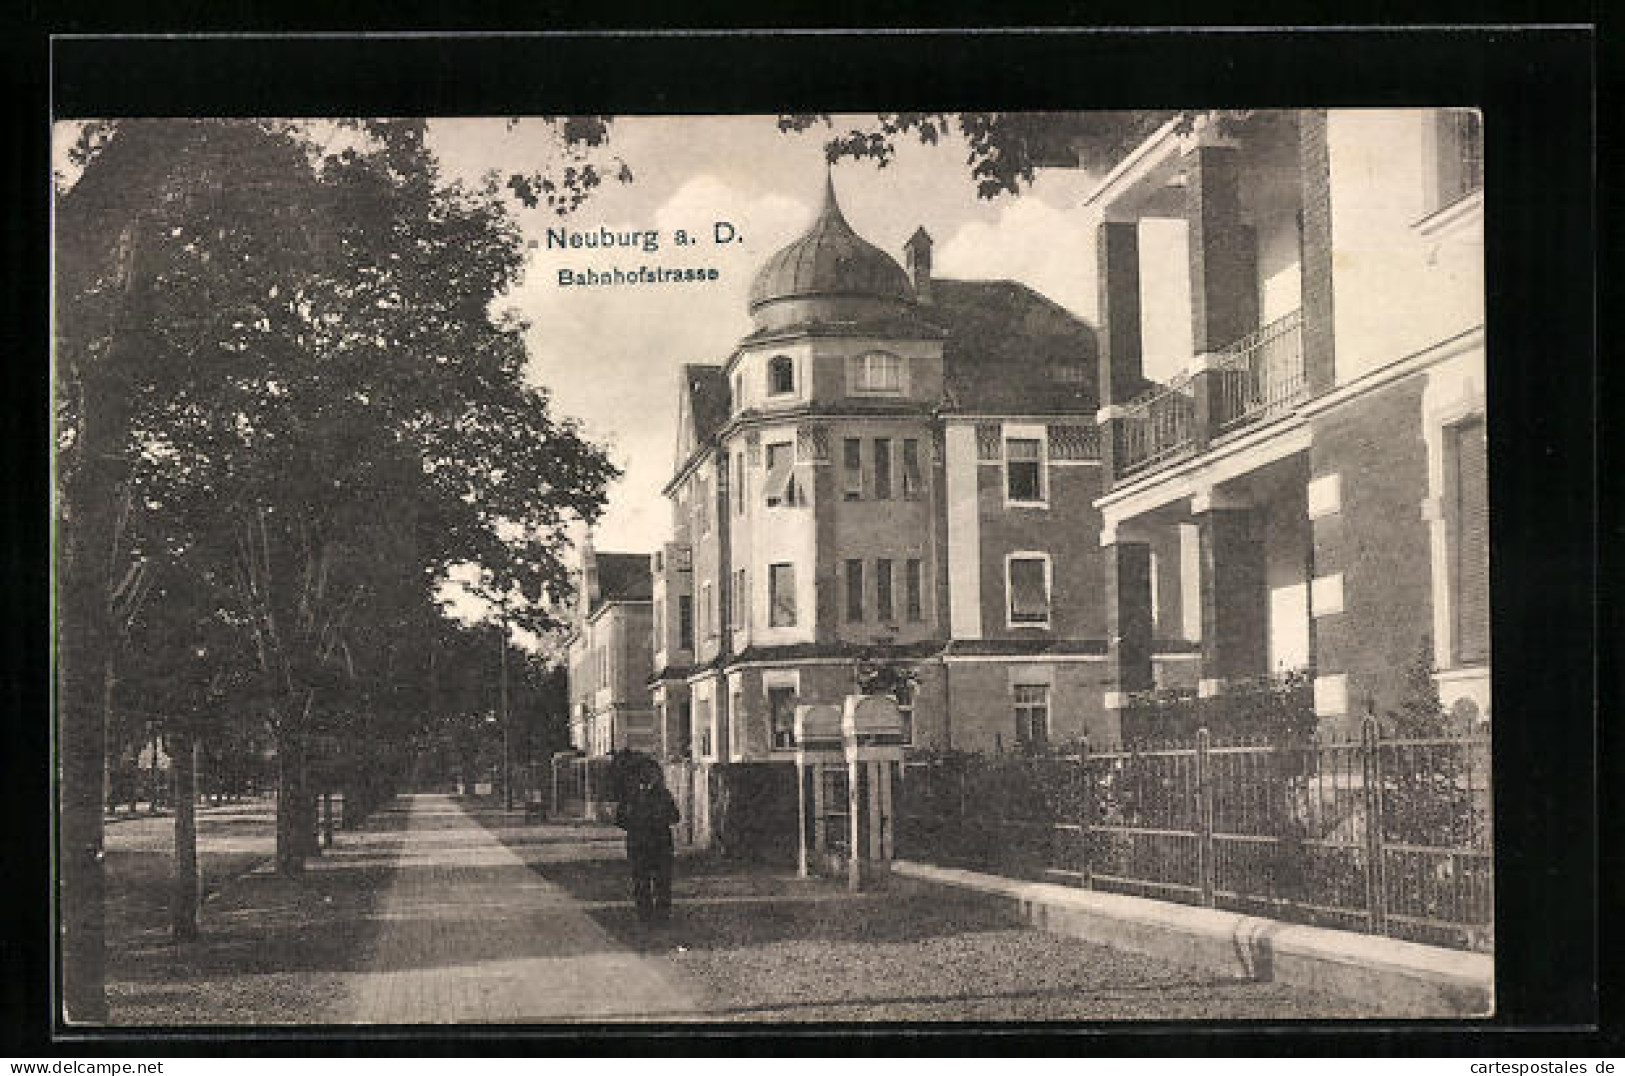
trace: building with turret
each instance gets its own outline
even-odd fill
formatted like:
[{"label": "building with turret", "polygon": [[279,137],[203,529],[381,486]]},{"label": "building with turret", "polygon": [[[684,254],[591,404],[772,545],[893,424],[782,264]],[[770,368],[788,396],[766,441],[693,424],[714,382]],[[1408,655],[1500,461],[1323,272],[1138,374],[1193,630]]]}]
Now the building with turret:
[{"label": "building with turret", "polygon": [[[878,668],[895,671],[912,747],[997,751],[1118,735],[1104,701],[1108,649],[1097,499],[1102,492],[1096,335],[1081,319],[1018,282],[943,279],[932,275],[932,238],[920,228],[905,245],[905,265],[859,236],[841,213],[832,181],[810,229],[763,264],[749,293],[752,329],[725,358],[681,370],[676,470],[664,491],[671,505],[672,540],[654,556],[653,699],[662,753],[708,768],[778,767],[793,796],[794,715],[798,704],[839,703]],[[1193,645],[1174,636],[1157,646],[1161,675],[1177,682],[1195,667]]]}]

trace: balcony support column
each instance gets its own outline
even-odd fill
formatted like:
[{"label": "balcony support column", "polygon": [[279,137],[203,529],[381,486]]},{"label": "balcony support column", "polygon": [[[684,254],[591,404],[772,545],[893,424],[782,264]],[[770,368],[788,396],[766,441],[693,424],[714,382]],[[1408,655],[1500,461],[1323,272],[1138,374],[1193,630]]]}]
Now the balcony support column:
[{"label": "balcony support column", "polygon": [[1198,146],[1187,156],[1187,218],[1194,349],[1199,355],[1217,351],[1257,328],[1259,318],[1256,245],[1252,228],[1243,222],[1240,199],[1239,151],[1231,147]]},{"label": "balcony support column", "polygon": [[1217,694],[1226,680],[1254,677],[1266,672],[1268,657],[1268,602],[1265,549],[1258,513],[1234,499],[1214,492],[1193,497],[1192,510],[1199,529],[1202,668],[1201,695]]},{"label": "balcony support column", "polygon": [[1128,695],[1149,690],[1154,686],[1152,658],[1153,630],[1150,545],[1145,536],[1117,525],[1108,527],[1102,534],[1103,561],[1106,572],[1107,649],[1108,665],[1105,705],[1108,710],[1119,711],[1125,707]]}]

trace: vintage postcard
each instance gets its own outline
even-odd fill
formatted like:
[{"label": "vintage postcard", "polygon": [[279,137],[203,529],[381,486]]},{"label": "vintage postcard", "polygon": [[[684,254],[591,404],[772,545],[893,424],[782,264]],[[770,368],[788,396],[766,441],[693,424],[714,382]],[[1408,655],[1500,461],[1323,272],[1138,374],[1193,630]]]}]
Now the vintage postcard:
[{"label": "vintage postcard", "polygon": [[1496,1009],[1484,233],[1486,122],[1476,108],[1431,108],[61,121],[54,130],[55,386],[62,613],[59,691],[63,1015],[76,1027],[1310,1020],[1489,1017]]}]

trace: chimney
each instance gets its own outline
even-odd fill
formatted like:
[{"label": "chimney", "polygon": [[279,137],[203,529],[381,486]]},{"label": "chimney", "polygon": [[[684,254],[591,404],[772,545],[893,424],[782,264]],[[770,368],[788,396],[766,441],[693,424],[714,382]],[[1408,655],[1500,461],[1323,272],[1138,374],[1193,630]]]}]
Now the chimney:
[{"label": "chimney", "polygon": [[921,225],[905,244],[907,271],[913,285],[918,301],[927,304],[932,302],[931,287],[932,278],[931,255],[933,242],[928,232]]}]

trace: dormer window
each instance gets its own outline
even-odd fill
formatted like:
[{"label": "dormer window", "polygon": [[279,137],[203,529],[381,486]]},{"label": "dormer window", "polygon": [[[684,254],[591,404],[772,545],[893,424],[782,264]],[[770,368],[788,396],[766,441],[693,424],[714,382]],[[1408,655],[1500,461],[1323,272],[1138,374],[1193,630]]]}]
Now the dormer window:
[{"label": "dormer window", "polygon": [[903,361],[898,355],[882,351],[874,351],[849,359],[848,372],[849,393],[860,394],[898,395],[903,392]]},{"label": "dormer window", "polygon": [[768,363],[768,394],[776,396],[793,394],[795,390],[794,364],[792,359],[785,355],[778,355],[771,358]]}]

